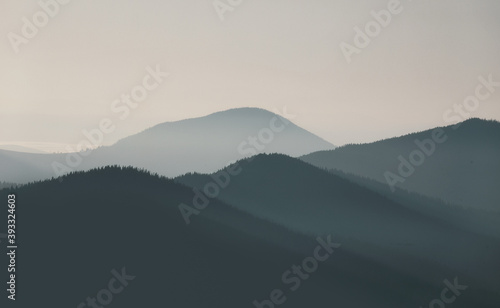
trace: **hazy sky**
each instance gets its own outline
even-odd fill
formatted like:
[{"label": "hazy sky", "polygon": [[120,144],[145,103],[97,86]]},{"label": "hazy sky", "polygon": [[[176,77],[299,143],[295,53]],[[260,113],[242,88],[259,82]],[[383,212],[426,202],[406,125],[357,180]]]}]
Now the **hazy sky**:
[{"label": "hazy sky", "polygon": [[[58,150],[60,144],[75,144],[83,139],[82,130],[96,128],[101,119],[108,117],[116,124],[116,131],[106,136],[106,144],[159,123],[204,115],[225,109],[250,106],[271,110],[287,108],[295,123],[337,145],[353,142],[367,142],[446,124],[442,115],[455,104],[461,104],[467,96],[474,95],[479,76],[493,75],[493,79],[500,81],[500,2],[496,0],[406,0],[399,3],[402,9],[380,33],[348,63],[339,45],[343,42],[354,45],[355,26],[362,28],[375,18],[369,12],[386,9],[390,1],[372,0],[244,0],[220,19],[211,0],[156,0],[142,1],[120,0],[74,0],[60,8],[27,44],[20,44],[16,54],[8,34],[22,35],[23,17],[33,21],[34,15],[43,19],[38,1],[2,0],[0,4],[0,22],[2,39],[0,48],[0,144],[46,145]],[[159,67],[171,75],[157,88],[150,91],[147,98],[123,121],[111,110],[112,102],[142,83],[148,66]],[[470,115],[500,120],[500,87],[485,101]]]}]

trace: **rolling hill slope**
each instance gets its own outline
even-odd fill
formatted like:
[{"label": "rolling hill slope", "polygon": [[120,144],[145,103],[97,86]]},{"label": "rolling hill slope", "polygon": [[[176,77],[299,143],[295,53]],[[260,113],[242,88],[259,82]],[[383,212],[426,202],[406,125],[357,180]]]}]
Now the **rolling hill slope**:
[{"label": "rolling hill slope", "polygon": [[[380,194],[296,159],[280,155],[260,155],[250,160],[239,161],[241,173],[231,177],[225,188],[221,188],[218,198],[240,209],[257,216],[308,234],[331,234],[344,244],[343,249],[364,256],[369,256],[388,267],[392,267],[425,280],[431,274],[427,271],[430,267],[417,265],[424,263],[434,264],[433,273],[439,273],[446,267],[457,273],[463,273],[484,287],[496,283],[493,272],[498,273],[500,269],[494,260],[500,255],[500,251],[497,247],[498,237],[491,237],[487,234],[480,234],[461,225],[460,221],[453,223],[431,213],[400,204]],[[189,174],[176,178],[177,181],[204,191],[217,179],[223,178],[220,172],[212,175]],[[499,224],[499,218],[481,223]],[[460,210],[446,207],[447,211]],[[464,217],[451,212],[451,216]]]},{"label": "rolling hill slope", "polygon": [[[21,187],[15,190],[17,207],[19,249],[17,278],[19,290],[16,304],[24,308],[47,303],[55,307],[76,307],[107,288],[114,269],[134,277],[120,293],[114,296],[111,305],[118,307],[155,307],[159,303],[182,308],[207,307],[252,307],[253,300],[264,301],[276,289],[282,289],[287,299],[281,307],[331,306],[332,302],[341,307],[412,307],[429,302],[442,287],[443,274],[449,279],[460,273],[449,271],[434,271],[435,265],[420,262],[418,267],[433,273],[423,280],[414,275],[385,266],[371,257],[359,255],[343,249],[344,244],[314,272],[300,283],[297,289],[291,290],[292,284],[282,282],[282,275],[295,264],[312,255],[318,245],[315,239],[300,235],[238,211],[216,199],[187,227],[178,211],[178,203],[189,203],[192,198],[191,188],[129,168],[108,167],[99,170],[69,175],[62,181],[52,180]],[[496,295],[478,285],[462,296],[455,307],[494,307]],[[11,191],[1,190],[0,197],[5,200]],[[0,263],[7,264],[6,254],[1,254]],[[459,282],[468,282],[465,274]],[[2,297],[0,301],[3,305],[6,299]]]},{"label": "rolling hill slope", "polygon": [[[302,156],[302,160],[318,167],[328,169],[336,169],[351,174],[369,178],[386,184],[387,190],[391,190],[391,186],[441,199],[448,202],[465,206],[491,210],[500,211],[500,158],[500,123],[495,121],[488,121],[477,119],[472,119],[464,122],[459,126],[450,126],[380,141],[371,144],[349,145],[330,151],[322,151]],[[435,138],[440,139],[441,143],[433,141],[433,133]]]}]

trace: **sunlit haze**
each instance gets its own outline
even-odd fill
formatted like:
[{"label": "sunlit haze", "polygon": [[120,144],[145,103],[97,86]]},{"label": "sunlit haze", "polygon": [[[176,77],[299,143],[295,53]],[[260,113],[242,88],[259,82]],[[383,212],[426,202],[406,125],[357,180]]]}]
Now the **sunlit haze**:
[{"label": "sunlit haze", "polygon": [[[342,51],[341,42],[354,46],[355,27],[362,29],[375,18],[370,12],[387,9],[389,1],[273,0],[244,1],[220,18],[212,1],[189,1],[73,0],[59,9],[28,43],[19,44],[16,52],[8,33],[22,35],[25,17],[30,21],[41,8],[37,1],[3,1],[0,5],[0,22],[3,38],[0,50],[0,145],[26,146],[44,151],[65,151],[66,146],[76,144],[83,138],[82,130],[97,127],[103,118],[111,118],[117,129],[107,136],[103,144],[109,144],[159,123],[197,117],[232,108],[257,107],[271,111],[284,110],[294,115],[294,123],[336,145],[368,142],[450,124],[444,118],[445,112],[475,93],[480,77],[500,82],[500,18],[500,2],[496,0],[470,1],[463,0],[419,1],[400,1],[401,12],[391,16],[391,22],[348,62]],[[158,68],[170,74],[123,120],[112,109],[113,102],[143,82],[149,68]],[[500,120],[500,87],[467,116]]]}]

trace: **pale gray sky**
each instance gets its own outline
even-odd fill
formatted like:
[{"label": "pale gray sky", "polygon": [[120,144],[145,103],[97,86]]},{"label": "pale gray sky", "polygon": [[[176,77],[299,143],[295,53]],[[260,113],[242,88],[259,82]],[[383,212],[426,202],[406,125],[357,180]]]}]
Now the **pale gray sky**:
[{"label": "pale gray sky", "polygon": [[[295,123],[337,145],[354,142],[367,142],[446,124],[442,117],[445,111],[474,93],[479,82],[477,77],[493,74],[493,80],[500,80],[500,2],[496,0],[401,0],[402,13],[392,16],[391,22],[348,64],[340,48],[342,42],[353,44],[355,26],[362,28],[373,19],[369,12],[385,9],[390,1],[376,0],[245,0],[220,20],[211,0],[158,0],[142,1],[120,0],[74,0],[60,7],[60,11],[26,44],[19,45],[19,53],[14,52],[8,33],[22,34],[23,17],[30,19],[41,9],[37,1],[2,0],[0,5],[1,44],[0,48],[0,144],[38,145],[45,143],[49,149],[58,149],[60,144],[74,144],[83,139],[82,130],[95,128],[103,117],[111,118],[118,126],[115,132],[105,137],[106,144],[159,123],[204,115],[225,109],[250,106],[269,110],[285,108],[295,115]],[[111,102],[141,83],[148,67],[158,65],[171,75],[122,121],[111,110]],[[483,102],[471,116],[500,119],[500,88]]]}]

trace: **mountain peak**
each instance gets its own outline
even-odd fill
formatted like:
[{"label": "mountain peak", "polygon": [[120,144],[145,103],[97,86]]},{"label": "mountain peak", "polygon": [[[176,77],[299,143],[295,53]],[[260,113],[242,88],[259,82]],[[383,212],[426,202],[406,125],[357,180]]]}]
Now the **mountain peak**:
[{"label": "mountain peak", "polygon": [[254,107],[243,107],[239,108],[234,108],[221,111],[213,113],[207,116],[219,116],[223,115],[238,116],[266,116],[273,115],[271,116],[276,116],[278,115],[274,113],[265,109]]},{"label": "mountain peak", "polygon": [[499,122],[495,120],[484,119],[473,117],[475,118],[470,118],[458,124],[466,126],[473,126],[477,127],[482,126],[488,127],[491,126],[493,126],[491,127],[500,125],[500,122]]}]

